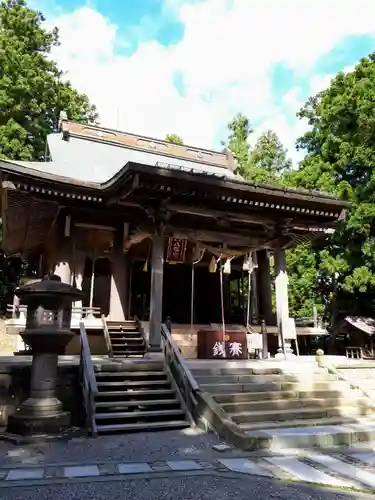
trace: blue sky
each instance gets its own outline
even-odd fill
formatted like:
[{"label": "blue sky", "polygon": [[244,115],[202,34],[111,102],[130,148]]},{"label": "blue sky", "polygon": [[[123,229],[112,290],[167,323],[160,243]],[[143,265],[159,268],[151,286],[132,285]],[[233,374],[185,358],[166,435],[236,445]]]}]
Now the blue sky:
[{"label": "blue sky", "polygon": [[316,0],[312,3],[295,0],[154,0],[34,0],[30,3],[44,12],[48,22],[60,28],[61,45],[53,55],[74,85],[89,96],[99,109],[102,124],[162,138],[166,133],[179,133],[187,142],[208,147],[218,147],[221,139],[226,137],[226,123],[238,111],[248,114],[256,129],[253,140],[264,130],[271,128],[277,132],[294,159],[298,159],[294,150],[295,139],[306,130],[306,125],[296,119],[295,115],[308,96],[322,90],[339,70],[348,71],[362,57],[375,50],[374,0],[359,0],[345,3],[338,0]]}]

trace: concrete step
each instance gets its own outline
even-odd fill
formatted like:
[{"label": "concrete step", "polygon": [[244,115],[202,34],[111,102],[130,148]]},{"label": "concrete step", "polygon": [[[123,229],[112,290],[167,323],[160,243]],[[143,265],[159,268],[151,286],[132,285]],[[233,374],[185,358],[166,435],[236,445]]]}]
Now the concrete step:
[{"label": "concrete step", "polygon": [[131,339],[136,340],[140,339],[142,340],[145,338],[138,332],[117,332],[113,333],[111,332],[109,336],[110,336],[111,341],[113,341],[125,339]]},{"label": "concrete step", "polygon": [[141,388],[150,387],[160,388],[165,387],[170,387],[170,381],[166,379],[162,380],[137,380],[117,381],[119,380],[113,381],[98,381],[97,384],[99,391],[104,391],[107,389],[112,391],[117,389],[121,391],[125,388],[130,388],[137,387]]},{"label": "concrete step", "polygon": [[113,355],[119,357],[119,358],[124,357],[135,356],[139,358],[139,357],[143,357],[145,353],[145,350],[141,350],[129,349],[120,350],[116,349],[117,350],[113,350]]},{"label": "concrete step", "polygon": [[214,394],[213,397],[219,404],[230,403],[265,401],[287,399],[294,399],[298,398],[302,399],[307,398],[315,398],[319,399],[326,398],[344,398],[349,396],[351,399],[356,392],[348,390],[341,391],[333,390],[321,390],[301,391],[295,390],[293,391],[280,391],[258,392],[248,392],[220,394]]},{"label": "concrete step", "polygon": [[272,422],[268,421],[258,422],[250,422],[238,424],[241,429],[245,431],[258,431],[274,429],[293,428],[313,427],[317,428],[322,425],[330,425],[353,424],[358,422],[358,418],[341,416],[334,417],[326,417],[322,418],[317,422],[316,418],[310,419],[306,418],[296,419],[292,421],[284,421]]},{"label": "concrete step", "polygon": [[348,419],[325,419],[325,422],[321,421],[316,426],[312,421],[308,427],[305,420],[303,427],[295,426],[293,421],[293,427],[288,426],[271,429],[257,430],[247,431],[248,436],[256,438],[260,437],[269,439],[269,447],[271,452],[279,452],[288,449],[299,449],[319,448],[324,449],[331,448],[335,446],[355,446],[362,442],[367,442],[375,439],[375,422],[371,419],[362,419],[354,421],[348,421]]},{"label": "concrete step", "polygon": [[333,380],[334,381],[322,381],[316,382],[312,381],[277,383],[276,382],[270,383],[229,384],[201,384],[200,387],[208,393],[217,394],[247,392],[258,392],[279,391],[302,390],[318,390],[322,389],[327,390],[338,390],[347,387],[346,382]]},{"label": "concrete step", "polygon": [[123,327],[134,327],[138,328],[138,324],[136,321],[132,320],[127,320],[123,321],[107,321],[107,325],[108,329]]},{"label": "concrete step", "polygon": [[143,350],[145,349],[145,345],[144,342],[138,343],[128,344],[124,342],[119,343],[117,341],[115,345],[112,343],[113,350],[119,351],[128,350],[136,351]]},{"label": "concrete step", "polygon": [[[252,383],[263,384],[273,383],[302,382],[308,382],[311,380],[310,375],[276,374],[264,375],[235,375],[199,376],[195,375],[196,381],[200,384],[212,385],[221,384],[248,384]],[[337,379],[332,375],[324,373],[320,373],[315,375],[314,376],[314,381],[333,381]]]},{"label": "concrete step", "polygon": [[180,408],[176,409],[168,409],[145,411],[139,411],[139,410],[124,412],[117,412],[95,413],[95,419],[97,420],[128,419],[137,419],[162,418],[164,421],[167,417],[174,416],[184,417],[184,411]]},{"label": "concrete step", "polygon": [[366,407],[350,407],[352,406],[340,407],[330,406],[330,402],[327,402],[327,406],[318,408],[281,409],[265,411],[256,411],[237,413],[228,413],[231,419],[238,424],[260,422],[264,424],[267,422],[275,422],[288,421],[290,425],[294,420],[309,419],[320,419],[332,417],[348,417],[363,416],[375,413],[372,408]]},{"label": "concrete step", "polygon": [[139,389],[122,390],[118,390],[114,391],[113,390],[100,392],[97,396],[96,399],[97,402],[111,401],[111,402],[116,400],[111,398],[117,398],[121,397],[121,400],[125,402],[127,400],[135,401],[139,399],[145,399],[149,400],[158,399],[164,399],[162,398],[170,399],[175,397],[175,392],[172,388],[162,389],[158,389],[154,388],[150,389],[139,388]]},{"label": "concrete step", "polygon": [[191,370],[193,375],[198,377],[207,376],[218,376],[225,375],[231,376],[248,375],[279,375],[283,373],[281,369],[276,367],[272,368],[262,368],[244,367],[234,366],[230,368],[203,368],[195,369],[195,368]]},{"label": "concrete step", "polygon": [[160,407],[164,407],[168,406],[171,407],[176,406],[180,406],[180,402],[176,399],[170,399],[151,399],[143,400],[143,399],[127,401],[108,401],[96,402],[95,405],[96,410],[98,413],[102,410],[120,411],[121,409],[138,407],[139,408]]},{"label": "concrete step", "polygon": [[132,432],[162,430],[176,429],[190,427],[190,422],[184,419],[179,420],[170,420],[155,422],[139,422],[135,423],[123,424],[124,423],[119,424],[101,425],[97,426],[97,432],[100,434],[106,434],[122,432]]},{"label": "concrete step", "polygon": [[143,378],[160,379],[166,379],[167,376],[165,372],[160,370],[161,371],[129,371],[107,372],[100,372],[96,373],[96,377],[97,381],[105,381],[102,379],[108,379],[116,381],[116,380],[129,379],[133,380],[136,378],[145,379]]},{"label": "concrete step", "polygon": [[136,349],[140,347],[144,348],[144,340],[140,338],[138,339],[127,339],[123,338],[125,339],[116,339],[114,342],[112,339],[111,344],[113,349],[126,347],[130,348],[136,348]]},{"label": "concrete step", "polygon": [[109,359],[104,363],[94,365],[94,371],[97,373],[105,372],[109,372],[138,371],[136,372],[145,371],[164,371],[164,366],[163,362],[147,360],[143,359],[139,360],[113,359]]},{"label": "concrete step", "polygon": [[227,412],[235,414],[244,412],[263,411],[293,410],[301,408],[326,408],[327,404],[334,407],[356,406],[369,407],[369,402],[367,398],[357,398],[353,399],[343,398],[334,398],[328,399],[324,398],[320,399],[314,398],[301,398],[289,399],[286,398],[282,399],[272,399],[261,401],[243,402],[227,403],[221,404],[222,409]]}]

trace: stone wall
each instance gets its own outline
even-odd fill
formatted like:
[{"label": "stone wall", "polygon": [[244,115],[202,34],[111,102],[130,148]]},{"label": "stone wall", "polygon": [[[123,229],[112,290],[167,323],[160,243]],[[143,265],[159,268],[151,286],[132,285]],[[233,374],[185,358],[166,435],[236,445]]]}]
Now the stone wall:
[{"label": "stone wall", "polygon": [[[31,363],[31,358],[23,359],[17,357],[13,360],[6,358],[2,361],[0,356],[0,427],[6,426],[8,417],[15,412],[20,403],[27,398],[29,391]],[[64,406],[64,408],[72,413],[72,424],[79,427],[84,425],[84,411],[82,405],[81,392],[78,377],[78,366],[72,365],[58,367],[58,381],[57,394]]]}]

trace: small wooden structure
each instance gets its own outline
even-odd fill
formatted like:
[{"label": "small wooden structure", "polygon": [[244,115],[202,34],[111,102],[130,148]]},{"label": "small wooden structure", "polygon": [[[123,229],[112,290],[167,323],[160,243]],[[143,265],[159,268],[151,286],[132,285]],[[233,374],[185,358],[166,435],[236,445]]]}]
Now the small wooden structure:
[{"label": "small wooden structure", "polygon": [[375,319],[361,316],[346,316],[339,324],[336,329],[336,338],[339,334],[343,340],[346,357],[353,359],[375,359],[374,339],[375,331]]},{"label": "small wooden structure", "polygon": [[[343,216],[346,203],[325,194],[245,182],[236,172],[236,160],[230,151],[219,152],[200,148],[170,144],[164,141],[95,126],[61,120],[59,131],[48,137],[48,162],[0,161],[3,237],[2,248],[8,254],[20,254],[38,263],[39,276],[54,272],[63,282],[73,284],[84,291],[84,299],[74,304],[72,322],[80,323],[81,311],[99,310],[108,320],[120,321],[137,316],[143,322],[151,346],[160,347],[161,323],[168,315],[174,324],[189,324],[191,333],[214,322],[246,325],[245,289],[251,279],[251,320],[259,324],[262,317],[268,325],[277,325],[279,350],[288,348],[288,300],[285,249],[326,235]],[[270,255],[275,260],[276,319],[272,309]],[[101,319],[86,314],[88,334],[97,328],[102,335]],[[252,274],[244,270],[250,255],[257,266]],[[99,353],[105,343],[99,340],[93,351]]]}]

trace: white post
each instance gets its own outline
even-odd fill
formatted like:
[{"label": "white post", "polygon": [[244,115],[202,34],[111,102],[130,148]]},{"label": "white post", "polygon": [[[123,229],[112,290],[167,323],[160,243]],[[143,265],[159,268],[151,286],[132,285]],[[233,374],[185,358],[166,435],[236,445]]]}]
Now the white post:
[{"label": "white post", "polygon": [[[83,280],[85,261],[86,256],[84,252],[76,250],[74,256],[75,261],[74,264],[74,285],[80,290],[82,290]],[[79,301],[74,302],[73,306],[74,310],[74,318],[80,320],[82,319],[82,300],[77,300]]]},{"label": "white post", "polygon": [[276,303],[276,308],[277,324],[279,336],[279,345],[277,357],[289,357],[293,354],[287,332],[289,316],[288,293],[288,278],[286,270],[286,258],[285,251],[282,247],[275,250],[275,259],[276,277],[275,281]]}]

